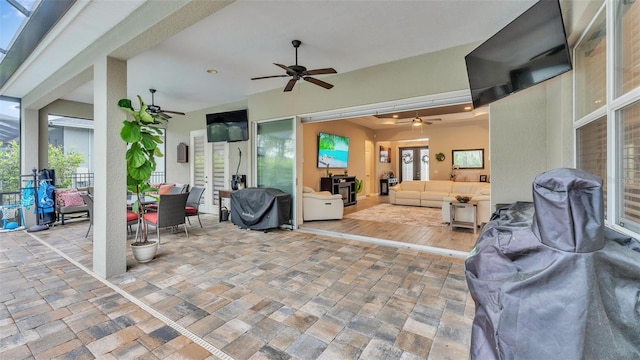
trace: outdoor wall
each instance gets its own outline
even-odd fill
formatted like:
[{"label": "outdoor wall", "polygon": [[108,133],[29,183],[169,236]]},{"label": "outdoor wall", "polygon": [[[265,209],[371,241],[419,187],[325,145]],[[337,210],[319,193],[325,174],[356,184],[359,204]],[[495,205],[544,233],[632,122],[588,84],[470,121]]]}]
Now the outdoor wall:
[{"label": "outdoor wall", "polygon": [[[166,163],[167,182],[178,183],[190,183],[190,165],[193,159],[189,159],[189,163],[177,163],[177,145],[182,142],[190,146],[190,132],[196,130],[201,130],[206,128],[206,114],[213,113],[247,109],[247,101],[240,101],[215,107],[205,109],[188,113],[184,116],[176,115],[168,121],[166,142],[167,146]],[[241,147],[243,154],[242,162],[239,173],[247,175],[250,167],[250,159],[247,155],[248,151],[249,141],[231,143],[229,154],[228,164],[232,165],[234,174],[238,159],[237,146]]]},{"label": "outdoor wall", "polygon": [[[355,176],[359,179],[366,179],[365,166],[365,140],[373,141],[373,130],[366,128],[344,121],[328,121],[324,122],[319,122],[303,124],[303,180],[302,185],[310,187],[319,192],[320,178],[326,176],[326,168],[317,168],[317,137],[319,132],[324,132],[349,137],[350,141],[349,150],[348,169],[348,175]],[[335,175],[344,175],[343,169],[331,169],[330,171]]]}]

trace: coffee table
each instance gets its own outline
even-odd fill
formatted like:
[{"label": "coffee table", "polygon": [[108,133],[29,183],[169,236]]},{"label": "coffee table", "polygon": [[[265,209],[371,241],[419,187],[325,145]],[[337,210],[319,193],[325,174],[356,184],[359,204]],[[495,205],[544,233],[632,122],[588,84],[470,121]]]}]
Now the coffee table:
[{"label": "coffee table", "polygon": [[[452,201],[450,204],[450,230],[453,230],[454,227],[468,228],[472,228],[475,234],[477,231],[477,201],[471,201],[464,203],[456,201]],[[456,220],[456,210],[459,210],[467,212],[471,212],[472,216],[471,215],[472,221],[468,221]]]}]

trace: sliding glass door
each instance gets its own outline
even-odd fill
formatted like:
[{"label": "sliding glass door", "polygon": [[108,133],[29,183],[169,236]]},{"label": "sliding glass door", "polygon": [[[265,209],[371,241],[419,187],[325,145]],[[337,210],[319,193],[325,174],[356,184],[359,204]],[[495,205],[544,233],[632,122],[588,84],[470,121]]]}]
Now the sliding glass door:
[{"label": "sliding glass door", "polygon": [[295,133],[295,118],[264,122],[260,122],[256,124],[256,146],[255,153],[257,154],[256,169],[256,181],[258,187],[262,187],[277,188],[291,195],[293,204],[295,197],[295,152],[296,148]]}]

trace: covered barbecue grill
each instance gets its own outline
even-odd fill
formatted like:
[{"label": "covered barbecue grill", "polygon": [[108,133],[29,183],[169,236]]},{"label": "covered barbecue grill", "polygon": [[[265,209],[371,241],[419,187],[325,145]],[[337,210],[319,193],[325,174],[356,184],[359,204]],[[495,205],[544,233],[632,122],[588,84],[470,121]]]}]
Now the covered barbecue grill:
[{"label": "covered barbecue grill", "polygon": [[264,230],[277,228],[291,223],[291,196],[283,191],[273,188],[246,188],[231,193],[230,202],[232,223],[242,228],[256,230]]},{"label": "covered barbecue grill", "polygon": [[640,359],[640,247],[638,241],[604,227],[604,204],[600,177],[575,169],[555,169],[537,176],[533,184],[534,203],[517,203],[486,225],[465,265],[468,287],[477,306],[472,329],[471,359]]}]

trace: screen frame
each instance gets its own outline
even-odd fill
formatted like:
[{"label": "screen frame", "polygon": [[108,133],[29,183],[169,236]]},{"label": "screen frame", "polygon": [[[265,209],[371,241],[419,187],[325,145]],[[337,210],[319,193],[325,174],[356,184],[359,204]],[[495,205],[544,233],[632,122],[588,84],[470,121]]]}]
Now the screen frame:
[{"label": "screen frame", "polygon": [[[465,62],[471,95],[474,108],[486,105],[515,93],[536,85],[572,70],[573,66],[566,35],[566,29],[559,0],[540,0],[504,27],[465,56]],[[554,37],[553,45],[559,44],[550,48],[544,47],[544,51],[537,51],[530,46],[522,46],[522,44],[543,43],[547,36],[541,36],[546,32],[550,32]],[[509,64],[506,58],[515,55],[524,56],[528,61],[515,64]],[[487,54],[497,53],[509,54],[501,57],[502,61],[486,58]],[[541,14],[553,14],[547,21],[539,22]],[[537,79],[533,78],[534,72],[542,75]],[[495,73],[500,64],[505,68]],[[519,34],[516,38],[510,34]],[[545,65],[546,61],[553,66]]]},{"label": "screen frame", "polygon": [[[241,109],[239,110],[207,114],[206,115],[206,126],[207,142],[229,142],[249,141],[248,109]],[[230,138],[229,129],[234,126],[238,126],[239,123],[241,138]],[[220,130],[225,134],[222,136],[214,138],[211,129],[215,126],[224,127],[224,130]]]}]

